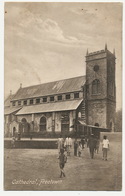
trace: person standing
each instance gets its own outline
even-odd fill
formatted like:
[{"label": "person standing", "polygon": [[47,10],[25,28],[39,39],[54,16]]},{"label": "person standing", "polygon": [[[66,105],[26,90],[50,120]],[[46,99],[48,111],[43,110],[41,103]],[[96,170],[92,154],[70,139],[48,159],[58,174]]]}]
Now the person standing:
[{"label": "person standing", "polygon": [[58,143],[57,141],[58,147],[58,154],[60,154],[60,150],[64,147],[62,147],[63,143],[63,139],[61,135],[60,136],[58,139]]},{"label": "person standing", "polygon": [[66,138],[64,146],[66,147],[67,155],[70,156],[72,144],[72,140],[68,135],[67,138]]},{"label": "person standing", "polygon": [[62,149],[60,150],[59,161],[60,170],[61,174],[60,172],[60,178],[62,178],[62,176],[65,177],[64,168],[65,164],[67,160],[64,154],[64,149]]},{"label": "person standing", "polygon": [[64,146],[66,150],[66,151],[68,155],[68,136],[67,136],[64,143]]},{"label": "person standing", "polygon": [[93,160],[94,156],[94,152],[96,145],[96,139],[95,139],[93,134],[92,133],[88,141],[88,145],[90,153],[90,156]]},{"label": "person standing", "polygon": [[68,154],[70,157],[72,145],[72,140],[70,136],[68,138]]},{"label": "person standing", "polygon": [[98,136],[96,140],[98,140],[96,142],[96,146],[95,151],[98,155],[99,152],[100,140]]},{"label": "person standing", "polygon": [[106,161],[107,161],[107,155],[109,148],[109,140],[108,140],[106,135],[105,137],[104,135],[102,144],[103,158],[102,159]]},{"label": "person standing", "polygon": [[81,139],[82,149],[84,149],[85,142],[85,138],[83,136]]},{"label": "person standing", "polygon": [[75,137],[74,146],[74,156],[78,156],[77,155],[78,143],[76,138]]},{"label": "person standing", "polygon": [[81,157],[82,150],[82,146],[81,142],[79,142],[78,149],[78,156]]}]

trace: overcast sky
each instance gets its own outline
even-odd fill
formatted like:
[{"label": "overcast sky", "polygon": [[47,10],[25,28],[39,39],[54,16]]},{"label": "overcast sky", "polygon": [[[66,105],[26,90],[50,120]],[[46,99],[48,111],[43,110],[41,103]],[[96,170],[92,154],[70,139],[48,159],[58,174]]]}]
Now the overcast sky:
[{"label": "overcast sky", "polygon": [[116,76],[117,98],[117,109],[121,108],[121,85],[122,63],[121,51],[122,43],[121,39],[122,31],[122,3],[31,3],[9,3],[9,2],[5,4],[5,41],[4,45],[5,49],[5,64],[4,68],[5,72],[4,79],[5,77],[5,96],[7,96],[11,89],[14,94],[18,89],[22,82],[23,87],[67,78],[85,75],[85,57],[87,49],[91,52],[104,49],[106,42],[108,46],[108,48],[112,53],[115,47],[116,53]]}]

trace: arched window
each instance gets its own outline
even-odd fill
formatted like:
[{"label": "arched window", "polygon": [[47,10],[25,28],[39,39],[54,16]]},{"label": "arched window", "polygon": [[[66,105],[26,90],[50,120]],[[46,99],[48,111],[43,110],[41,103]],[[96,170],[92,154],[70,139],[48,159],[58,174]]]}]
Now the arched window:
[{"label": "arched window", "polygon": [[46,118],[44,116],[40,118],[40,131],[46,131]]},{"label": "arched window", "polygon": [[29,133],[30,129],[29,124],[25,118],[22,118],[21,122],[20,131],[23,133]]},{"label": "arched window", "polygon": [[92,94],[99,94],[100,92],[100,81],[97,79],[93,81],[92,84]]},{"label": "arched window", "polygon": [[24,118],[22,118],[22,123],[26,124],[25,123],[28,121]]}]

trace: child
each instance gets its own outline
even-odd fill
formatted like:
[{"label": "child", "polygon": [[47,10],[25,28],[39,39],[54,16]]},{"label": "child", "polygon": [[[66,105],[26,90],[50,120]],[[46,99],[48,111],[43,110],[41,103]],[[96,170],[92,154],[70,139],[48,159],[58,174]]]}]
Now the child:
[{"label": "child", "polygon": [[102,159],[106,161],[107,161],[107,155],[109,148],[109,140],[108,140],[106,135],[105,137],[104,135],[102,144],[103,158]]},{"label": "child", "polygon": [[63,139],[61,135],[60,134],[60,138],[59,136],[57,143],[58,147],[58,157],[57,157],[59,160],[60,151],[62,147],[63,143]]},{"label": "child", "polygon": [[61,170],[60,179],[63,175],[65,178],[64,168],[66,161],[66,156],[64,154],[64,149],[61,149],[60,151],[59,160],[60,172]]},{"label": "child", "polygon": [[82,147],[81,141],[80,143],[79,141],[78,152],[78,156],[81,157]]},{"label": "child", "polygon": [[65,162],[66,164],[67,160],[67,152],[65,147],[63,148],[64,150]]},{"label": "child", "polygon": [[85,138],[84,137],[81,139],[82,149],[84,149],[85,142]]}]

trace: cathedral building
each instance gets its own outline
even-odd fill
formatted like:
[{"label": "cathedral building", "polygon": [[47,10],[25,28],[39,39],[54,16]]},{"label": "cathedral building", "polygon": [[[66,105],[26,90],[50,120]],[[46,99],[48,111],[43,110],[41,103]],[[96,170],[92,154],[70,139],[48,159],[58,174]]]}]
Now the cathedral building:
[{"label": "cathedral building", "polygon": [[10,95],[8,99],[5,102],[4,116],[5,124],[5,135],[14,135],[15,133],[19,133],[28,134],[33,133],[39,136],[45,135],[50,136],[57,133],[61,133],[64,135],[68,134],[74,131],[79,128],[78,124],[81,124],[84,130],[84,126],[96,126],[109,129],[110,131],[114,131],[115,118],[116,102],[115,70],[115,52],[111,53],[105,45],[105,49],[97,52],[89,53],[87,50],[86,59],[86,75],[47,83],[26,87],[22,87],[22,84],[14,95]]}]

